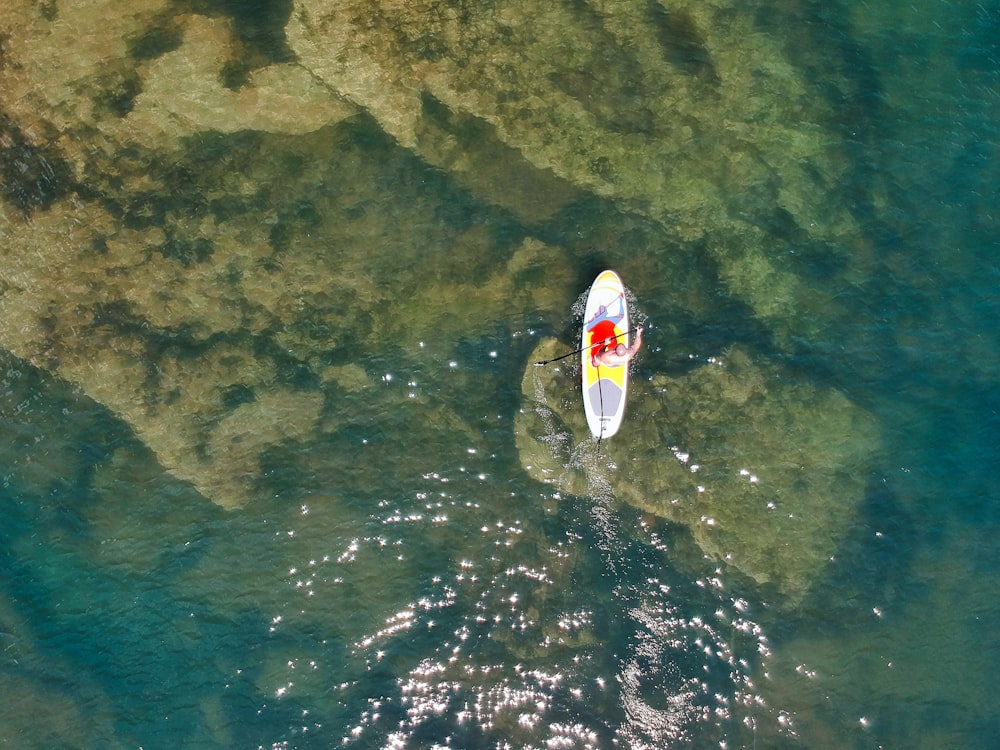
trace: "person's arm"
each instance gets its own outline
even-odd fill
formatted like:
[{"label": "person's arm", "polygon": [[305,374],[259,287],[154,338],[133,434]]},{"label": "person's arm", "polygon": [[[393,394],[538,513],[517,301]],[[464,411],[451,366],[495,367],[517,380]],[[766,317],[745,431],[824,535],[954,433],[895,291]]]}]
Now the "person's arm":
[{"label": "person's arm", "polygon": [[639,325],[636,329],[636,336],[634,341],[629,348],[629,359],[635,356],[642,344],[642,339],[643,327]]}]

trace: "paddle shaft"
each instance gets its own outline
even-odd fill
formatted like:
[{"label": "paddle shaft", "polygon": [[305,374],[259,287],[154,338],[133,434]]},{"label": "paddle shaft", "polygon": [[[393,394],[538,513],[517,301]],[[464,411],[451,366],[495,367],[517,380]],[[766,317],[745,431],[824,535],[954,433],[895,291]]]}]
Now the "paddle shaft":
[{"label": "paddle shaft", "polygon": [[[599,346],[603,344],[605,340],[589,345],[567,353],[558,357],[547,360],[535,362],[533,366],[543,366],[553,362],[561,360]],[[623,334],[617,334],[620,335],[627,335],[635,332],[638,328],[638,326],[627,331]]]}]

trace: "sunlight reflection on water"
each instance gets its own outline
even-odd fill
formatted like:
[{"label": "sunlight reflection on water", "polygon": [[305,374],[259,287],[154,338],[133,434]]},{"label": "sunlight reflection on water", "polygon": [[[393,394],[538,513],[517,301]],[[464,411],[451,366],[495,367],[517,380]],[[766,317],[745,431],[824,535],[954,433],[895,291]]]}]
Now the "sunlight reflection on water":
[{"label": "sunlight reflection on water", "polygon": [[[718,576],[707,588],[716,604],[714,617],[682,614],[670,586],[652,574],[653,568],[628,550],[635,542],[622,536],[622,523],[608,485],[594,484],[605,493],[582,504],[549,497],[554,513],[572,513],[571,528],[549,536],[516,516],[498,512],[496,490],[484,490],[479,475],[490,461],[469,448],[458,471],[428,471],[409,500],[381,501],[366,525],[381,532],[328,540],[323,554],[315,553],[286,570],[286,584],[294,593],[286,614],[273,617],[270,632],[277,633],[309,608],[334,613],[347,608],[368,612],[349,642],[347,680],[330,685],[346,710],[342,745],[402,747],[429,733],[445,744],[494,743],[567,748],[601,748],[617,740],[637,749],[690,739],[693,724],[715,724],[718,737],[732,736],[734,724],[767,712],[750,676],[767,653],[766,639],[747,613],[750,605],[743,599],[726,599]],[[311,716],[323,716],[322,693],[296,679],[304,672],[320,669],[317,660],[301,656],[288,659],[287,676],[272,684],[271,694],[277,701],[297,700]],[[421,593],[389,610],[374,627],[363,627],[393,596],[384,586],[409,564],[414,564]],[[420,545],[441,532],[453,547],[430,567],[406,559]],[[612,588],[613,609],[595,610],[585,579],[596,575]],[[298,518],[305,525],[325,511],[302,504]],[[620,726],[608,725],[607,715],[621,715]],[[518,507],[518,496],[506,496],[511,508]],[[282,531],[288,540],[296,539],[296,529]],[[591,451],[584,460],[597,463],[601,459]],[[326,732],[319,721],[310,731]]]}]

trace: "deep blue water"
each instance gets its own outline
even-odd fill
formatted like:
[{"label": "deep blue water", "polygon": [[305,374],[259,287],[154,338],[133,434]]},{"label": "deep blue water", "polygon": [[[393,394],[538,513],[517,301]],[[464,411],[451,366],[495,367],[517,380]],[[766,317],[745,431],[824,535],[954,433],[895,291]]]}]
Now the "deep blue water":
[{"label": "deep blue water", "polygon": [[[819,287],[833,278],[849,312],[818,322],[819,336],[782,349],[740,301],[698,286],[711,263],[677,278],[676,247],[648,252],[661,239],[655,228],[591,196],[541,227],[528,227],[397,148],[368,120],[341,137],[369,159],[386,203],[349,208],[373,214],[373,224],[411,221],[402,203],[424,189],[446,206],[427,226],[445,238],[481,225],[498,247],[515,246],[525,235],[570,248],[580,259],[578,293],[598,268],[644,258],[636,303],[653,331],[633,387],[654,373],[677,373],[735,338],[769,354],[811,382],[838,389],[876,418],[882,440],[859,516],[810,594],[793,606],[701,555],[685,532],[616,501],[613,491],[573,496],[529,480],[512,439],[522,376],[538,331],[573,341],[572,297],[564,321],[476,322],[458,343],[431,342],[427,352],[386,336],[383,349],[363,341],[351,363],[334,354],[331,365],[358,364],[390,396],[345,396],[325,419],[347,425],[319,439],[274,447],[263,469],[269,499],[224,511],[166,472],[127,425],[72,385],[7,353],[0,360],[0,404],[5,426],[0,464],[4,521],[0,528],[0,662],[8,698],[0,714],[0,740],[20,747],[615,747],[988,748],[1000,741],[993,682],[998,670],[1000,395],[998,215],[1000,176],[1000,5],[923,2],[918,6],[809,5],[781,16],[808,22],[830,56],[807,56],[802,34],[789,34],[791,50],[822,94],[825,62],[858,85],[836,126],[853,182],[830,190],[849,206],[864,235],[870,274],[852,287],[835,259],[817,254],[802,258],[800,272]],[[242,136],[203,149],[208,172],[275,143]],[[714,301],[711,314],[684,318],[669,299],[682,293]],[[318,220],[293,196],[284,215],[297,228]],[[240,27],[264,46],[276,43],[249,22]],[[383,266],[393,269],[404,251],[389,247]],[[485,272],[468,260],[455,277]],[[313,372],[282,374],[312,385]],[[408,399],[435,406],[408,412]]]}]

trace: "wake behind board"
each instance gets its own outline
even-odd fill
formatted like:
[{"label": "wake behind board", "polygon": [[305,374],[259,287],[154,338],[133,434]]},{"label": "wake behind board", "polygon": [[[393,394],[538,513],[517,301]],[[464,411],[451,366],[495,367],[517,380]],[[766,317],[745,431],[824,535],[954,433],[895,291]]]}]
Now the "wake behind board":
[{"label": "wake behind board", "polygon": [[623,285],[620,278],[614,271],[606,270],[598,275],[590,290],[585,309],[582,339],[582,379],[585,411],[591,434],[599,439],[613,436],[621,425],[624,415],[628,374],[628,365],[612,367],[596,363],[594,357],[604,340],[614,338],[612,345],[619,343],[629,346],[628,312]]}]

